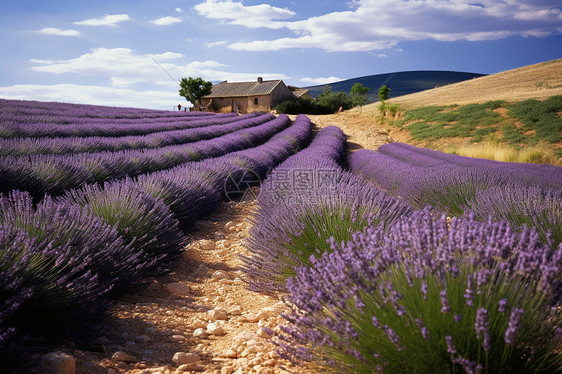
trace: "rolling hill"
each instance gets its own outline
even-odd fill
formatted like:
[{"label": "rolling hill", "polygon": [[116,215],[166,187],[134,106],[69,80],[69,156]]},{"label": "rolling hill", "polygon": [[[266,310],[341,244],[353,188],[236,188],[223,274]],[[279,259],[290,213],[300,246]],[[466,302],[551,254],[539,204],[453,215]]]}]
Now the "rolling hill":
[{"label": "rolling hill", "polygon": [[[390,103],[399,104],[401,109],[408,109],[430,105],[443,105],[481,103],[493,100],[504,100],[510,102],[520,101],[530,99],[544,99],[556,95],[562,95],[562,59],[558,59],[526,66],[452,84],[402,96],[394,95],[389,101]],[[377,112],[377,103],[366,105],[363,109],[367,111]],[[388,85],[394,90],[392,83]]]},{"label": "rolling hill", "polygon": [[[370,89],[369,93],[370,101],[374,101],[378,100],[377,94],[380,87],[385,84],[392,89],[389,98],[405,95],[438,87],[483,76],[483,74],[451,71],[406,71],[365,76],[336,82],[328,84],[334,92],[344,92],[349,93],[352,86],[357,82],[362,84]],[[303,87],[308,89],[313,97],[317,97],[323,90],[326,85]]]}]

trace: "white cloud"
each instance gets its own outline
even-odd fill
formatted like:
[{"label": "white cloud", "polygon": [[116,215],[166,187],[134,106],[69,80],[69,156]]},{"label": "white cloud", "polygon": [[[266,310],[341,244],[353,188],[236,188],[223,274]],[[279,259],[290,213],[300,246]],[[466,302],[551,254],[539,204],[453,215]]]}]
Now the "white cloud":
[{"label": "white cloud", "polygon": [[168,17],[163,17],[150,21],[149,22],[159,26],[165,26],[183,22],[181,17],[176,17],[166,16]]},{"label": "white cloud", "polygon": [[195,5],[194,8],[198,13],[208,18],[224,20],[228,20],[230,24],[244,26],[250,28],[266,28],[277,29],[285,27],[285,22],[274,21],[281,19],[287,19],[293,17],[296,13],[286,8],[275,7],[268,4],[263,4],[251,6],[244,6],[241,1],[237,2],[230,0],[223,1],[211,0],[206,0],[205,2]]},{"label": "white cloud", "polygon": [[328,84],[344,80],[342,79],[337,77],[331,76],[332,77],[320,78],[322,77],[317,78],[313,78],[307,77],[300,79],[302,82],[306,83],[310,83],[314,85]]},{"label": "white cloud", "polygon": [[105,15],[104,17],[89,19],[81,21],[74,22],[74,24],[80,25],[93,26],[116,26],[120,22],[130,20],[130,17],[126,14],[117,14],[113,15]]},{"label": "white cloud", "polygon": [[29,60],[29,61],[34,64],[51,64],[55,62],[54,60],[36,59],[33,58]]},{"label": "white cloud", "polygon": [[36,32],[41,33],[46,35],[67,36],[80,36],[80,32],[76,30],[69,29],[67,30],[63,30],[58,28],[54,28],[50,27],[51,28],[44,28]]},{"label": "white cloud", "polygon": [[208,46],[207,47],[211,48],[217,46],[224,45],[228,42],[224,41],[215,41],[217,42],[212,42],[204,43]]},{"label": "white cloud", "polygon": [[[257,73],[231,72],[224,69],[228,66],[216,61],[193,61],[186,64],[173,63],[185,56],[174,52],[167,52],[159,54],[145,55],[135,54],[133,50],[126,48],[96,48],[87,53],[72,59],[51,62],[43,61],[30,68],[35,71],[59,74],[71,73],[84,76],[106,79],[114,87],[127,87],[137,84],[154,84],[158,82],[171,86],[176,86],[179,79],[186,76],[201,77],[208,81],[254,81]],[[288,79],[284,74],[264,72],[260,74],[264,79]]]},{"label": "white cloud", "polygon": [[177,90],[145,90],[143,91],[119,88],[86,85],[68,84],[57,84],[53,85],[19,85],[0,87],[0,97],[9,99],[49,101],[76,103],[81,103],[95,105],[106,105],[128,107],[159,109],[168,109],[172,110],[179,103],[184,103],[186,100],[178,96]]},{"label": "white cloud", "polygon": [[[263,51],[293,48],[318,48],[330,51],[366,51],[383,50],[395,47],[399,42],[432,39],[442,41],[455,41],[460,40],[475,41],[500,39],[515,35],[540,37],[560,33],[560,21],[562,17],[562,10],[550,1],[512,0],[501,1],[485,0],[474,2],[463,0],[355,0],[349,4],[350,10],[329,13],[296,21],[272,22],[273,17],[262,15],[262,22],[249,18],[248,22],[244,22],[244,14],[249,8],[260,7],[271,7],[265,4],[248,7],[239,2],[209,0],[194,7],[201,14],[209,18],[228,20],[232,23],[252,27],[286,28],[295,34],[291,37],[284,37],[272,40],[257,40],[234,43],[228,47],[237,50]],[[285,9],[287,18],[292,11]],[[225,9],[232,9],[231,13]]]},{"label": "white cloud", "polygon": [[182,13],[183,11],[181,8],[177,7],[176,9],[175,7],[175,12],[178,13]]}]

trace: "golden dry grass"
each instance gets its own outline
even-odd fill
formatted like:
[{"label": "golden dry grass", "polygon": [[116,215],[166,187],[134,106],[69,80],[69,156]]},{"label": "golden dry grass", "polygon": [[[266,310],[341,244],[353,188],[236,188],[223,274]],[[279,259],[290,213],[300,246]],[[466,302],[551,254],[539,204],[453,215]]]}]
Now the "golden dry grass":
[{"label": "golden dry grass", "polygon": [[443,150],[449,153],[454,153],[463,156],[477,158],[489,159],[498,161],[531,163],[552,164],[558,166],[562,166],[562,161],[553,151],[552,146],[541,144],[520,149],[514,147],[506,144],[487,143],[467,144],[456,147],[450,147]]},{"label": "golden dry grass", "polygon": [[[510,102],[520,101],[528,99],[544,99],[556,95],[562,95],[562,59],[557,59],[502,72],[420,92],[389,99],[389,103],[398,104],[402,110],[432,105],[439,106],[456,104],[461,105],[473,103],[481,103],[493,100],[504,100]],[[363,113],[378,114],[378,102],[363,107]],[[393,88],[390,82],[388,87]]]}]

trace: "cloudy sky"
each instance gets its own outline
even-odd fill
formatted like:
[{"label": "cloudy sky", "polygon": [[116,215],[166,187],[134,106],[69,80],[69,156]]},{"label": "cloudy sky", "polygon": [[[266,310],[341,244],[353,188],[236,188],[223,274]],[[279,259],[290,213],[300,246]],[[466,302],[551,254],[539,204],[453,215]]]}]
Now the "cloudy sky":
[{"label": "cloudy sky", "polygon": [[315,85],[367,75],[410,70],[447,70],[484,73],[492,73],[562,57],[562,8],[558,0],[353,0],[349,1],[315,0],[205,0],[105,0],[87,1],[65,0],[12,0],[3,2],[0,17],[0,97],[11,98],[167,109],[186,101],[178,95],[178,80],[182,77],[200,77],[211,82],[255,80],[259,75],[266,79],[282,79],[288,84],[299,86]]}]

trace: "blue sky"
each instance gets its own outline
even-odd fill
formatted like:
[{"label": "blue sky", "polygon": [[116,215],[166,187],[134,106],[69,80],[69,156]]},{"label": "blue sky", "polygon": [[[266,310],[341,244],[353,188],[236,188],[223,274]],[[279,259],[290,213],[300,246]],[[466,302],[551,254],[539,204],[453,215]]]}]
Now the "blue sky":
[{"label": "blue sky", "polygon": [[408,0],[296,1],[277,0],[266,2],[259,0],[109,0],[81,1],[3,0],[0,15],[0,97],[9,98],[165,109],[169,109],[186,101],[178,95],[178,78],[192,76],[211,81],[249,81],[261,76],[265,79],[282,79],[288,84],[299,86],[320,84],[367,75],[410,70],[449,70],[483,73],[493,73],[562,57],[562,8],[559,1],[529,0],[472,1],[456,0]]}]

